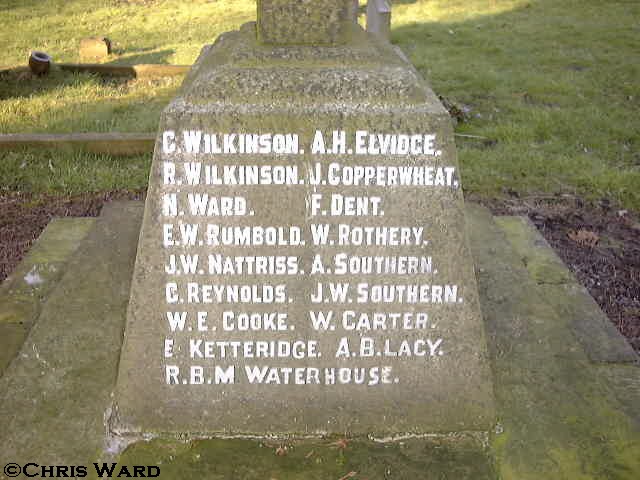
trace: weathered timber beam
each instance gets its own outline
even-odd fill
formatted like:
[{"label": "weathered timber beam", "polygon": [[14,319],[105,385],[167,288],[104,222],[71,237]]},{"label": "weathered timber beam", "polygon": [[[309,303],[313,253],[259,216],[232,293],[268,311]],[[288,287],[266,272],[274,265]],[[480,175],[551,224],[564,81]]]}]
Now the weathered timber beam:
[{"label": "weathered timber beam", "polygon": [[151,153],[154,147],[155,133],[124,133],[110,132],[108,133],[82,133],[60,134],[6,134],[0,135],[0,150],[13,150],[30,147],[56,149],[80,149],[88,152],[123,156]]},{"label": "weathered timber beam", "polygon": [[187,65],[142,64],[127,66],[128,65],[93,64],[59,63],[55,65],[59,68],[64,71],[93,73],[102,75],[134,77],[161,77],[182,75],[188,72],[191,66]]},{"label": "weathered timber beam", "polygon": [[[70,72],[90,73],[107,76],[142,78],[164,77],[177,76],[186,74],[192,66],[188,65],[145,64],[131,65],[95,64],[72,63],[60,63],[51,65],[53,70],[57,69]],[[2,66],[0,69],[0,75],[11,73],[21,73],[29,71],[29,67],[23,66]]]}]

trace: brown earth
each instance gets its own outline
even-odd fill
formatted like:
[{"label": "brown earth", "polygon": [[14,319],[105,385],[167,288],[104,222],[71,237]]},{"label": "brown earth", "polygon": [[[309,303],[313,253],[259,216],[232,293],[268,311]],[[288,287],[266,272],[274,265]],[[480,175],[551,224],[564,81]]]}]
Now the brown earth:
[{"label": "brown earth", "polygon": [[57,217],[72,217],[97,216],[105,202],[120,199],[142,199],[145,192],[132,192],[126,191],[106,192],[67,197],[44,195],[34,195],[16,192],[0,192],[0,282],[4,280],[14,269],[52,218]]},{"label": "brown earth", "polygon": [[587,202],[571,195],[519,197],[512,191],[513,199],[488,201],[471,196],[471,200],[484,204],[496,215],[524,215],[528,216],[559,256],[589,292],[619,331],[627,338],[635,350],[640,353],[640,222],[636,214],[616,207],[606,200]]},{"label": "brown earth", "polygon": [[[515,198],[504,200],[488,200],[471,196],[471,200],[479,202],[490,208],[494,214],[527,215],[534,223],[579,280],[588,290],[621,333],[626,336],[636,351],[640,352],[640,223],[637,216],[630,212],[616,208],[607,201],[587,203],[576,197],[564,195],[539,197]],[[81,195],[72,197],[46,196],[12,192],[0,193],[0,282],[10,274],[48,223],[52,217],[73,216],[97,216],[105,202],[120,199],[144,199],[144,192],[117,191]]]}]

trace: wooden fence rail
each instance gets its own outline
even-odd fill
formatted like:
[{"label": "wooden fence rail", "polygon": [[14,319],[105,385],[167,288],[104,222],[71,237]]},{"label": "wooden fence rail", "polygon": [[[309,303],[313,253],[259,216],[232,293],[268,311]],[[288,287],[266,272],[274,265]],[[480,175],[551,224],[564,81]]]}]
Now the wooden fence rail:
[{"label": "wooden fence rail", "polygon": [[24,148],[37,148],[71,150],[82,150],[94,153],[107,154],[117,156],[129,156],[149,153],[153,152],[156,137],[156,133],[127,133],[109,132],[107,133],[82,133],[60,134],[6,134],[0,135],[0,152],[4,150],[18,150]]}]

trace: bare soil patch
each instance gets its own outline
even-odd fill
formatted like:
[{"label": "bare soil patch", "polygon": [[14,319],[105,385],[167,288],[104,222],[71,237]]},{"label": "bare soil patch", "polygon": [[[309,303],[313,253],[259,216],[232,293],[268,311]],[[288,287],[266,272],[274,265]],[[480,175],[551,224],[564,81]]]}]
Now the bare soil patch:
[{"label": "bare soil patch", "polygon": [[15,268],[52,218],[57,217],[69,217],[98,216],[105,202],[128,199],[143,199],[144,192],[117,191],[86,194],[66,197],[47,195],[34,195],[16,192],[0,192],[0,281],[4,280]]},{"label": "bare soil patch", "polygon": [[629,341],[635,350],[640,353],[640,221],[637,214],[616,207],[606,200],[595,202],[586,202],[574,196],[564,195],[519,198],[514,194],[513,199],[488,201],[477,197],[471,199],[487,206],[495,215],[527,215],[564,262],[590,293],[615,326]]}]

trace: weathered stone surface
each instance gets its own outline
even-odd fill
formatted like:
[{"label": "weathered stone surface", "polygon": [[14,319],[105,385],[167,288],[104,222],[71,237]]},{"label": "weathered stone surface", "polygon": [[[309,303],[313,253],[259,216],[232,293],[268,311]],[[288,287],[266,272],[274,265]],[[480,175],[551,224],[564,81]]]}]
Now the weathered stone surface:
[{"label": "weathered stone surface", "polygon": [[[179,94],[162,115],[134,276],[112,426],[115,432],[163,432],[302,435],[335,432],[387,434],[488,430],[493,423],[492,386],[471,259],[467,248],[454,142],[449,115],[417,72],[388,46],[357,29],[349,45],[328,48],[302,47],[287,49],[257,44],[253,24],[225,35],[202,53]],[[203,235],[192,245],[163,246],[163,224],[198,224],[201,232],[210,225],[300,227],[306,243],[279,247],[207,247]],[[309,172],[318,165],[324,179],[330,164],[439,168],[451,167],[457,172],[450,185],[441,187],[313,184]],[[434,134],[438,152],[404,155],[310,154],[315,132],[344,132],[352,148],[356,130],[387,134]],[[373,368],[390,365],[394,373],[391,385],[283,385],[250,383],[244,369],[259,366],[278,368]],[[289,133],[298,135],[300,149],[290,154],[189,154],[181,136],[187,129],[213,133]],[[196,360],[189,341],[211,342],[268,340],[317,341],[322,358],[214,359]],[[285,185],[188,185],[183,170],[185,162],[195,162],[203,168],[268,164],[296,168],[297,178]],[[317,255],[332,270],[338,253],[349,256],[433,255],[435,270],[403,275],[390,274],[309,275]],[[315,244],[310,231],[314,224],[328,224],[335,242],[339,225],[425,227],[425,241],[399,247]],[[254,274],[207,274],[206,260],[211,253],[235,257],[245,255],[289,255],[298,258],[300,271],[291,276]],[[241,303],[206,303],[187,297],[186,285],[286,286],[284,304]],[[358,303],[356,288],[360,282],[381,289],[387,284],[455,286],[456,294],[430,305],[404,302]],[[340,320],[351,311],[361,314],[427,313],[433,322],[427,330],[347,331]],[[380,196],[384,213],[348,216],[312,215],[309,206],[316,191],[331,199],[333,195]],[[229,218],[206,218],[190,210],[189,193],[242,197],[254,212]],[[285,312],[288,330],[279,332],[223,330],[222,317],[227,312]],[[428,357],[390,358],[382,342],[415,342],[444,340]],[[310,300],[319,282],[347,282],[353,293],[341,303],[315,304]],[[203,385],[187,373],[193,368],[235,367],[237,382],[221,385],[208,373]],[[167,273],[169,255],[197,255],[204,260],[193,273]],[[336,322],[326,331],[311,326],[310,310],[333,310]],[[167,312],[186,312],[188,320],[184,331],[170,332]],[[363,337],[372,339],[377,346],[371,357],[355,352]],[[178,152],[163,152],[163,132],[175,132]],[[344,337],[355,349],[350,359],[338,357],[336,349]],[[217,331],[199,332],[195,321],[199,311],[207,311],[207,323]],[[162,210],[165,196],[175,194],[179,207],[173,214]],[[180,185],[164,178],[166,164],[173,164]],[[167,289],[179,281],[179,300],[168,302]],[[164,359],[166,341],[175,348]],[[176,378],[167,373],[176,367],[180,373]]]},{"label": "weathered stone surface", "polygon": [[[128,465],[161,464],[161,478],[166,480],[183,479],[186,471],[193,477],[208,479],[221,479],[240,478],[244,480],[261,480],[265,478],[275,478],[279,480],[315,480],[359,478],[370,480],[405,479],[436,480],[497,480],[491,456],[482,439],[463,435],[454,435],[435,438],[405,439],[401,442],[381,443],[358,439],[341,440],[337,438],[321,440],[302,440],[282,442],[259,442],[254,440],[204,439],[185,442],[164,439],[132,444],[118,459],[120,463]],[[275,455],[277,448],[281,448],[282,455]]]},{"label": "weathered stone surface", "polygon": [[[622,407],[607,376],[602,373],[611,369],[593,365],[554,305],[571,302],[562,288],[552,291],[542,290],[532,278],[502,229],[492,221],[490,212],[477,206],[467,206],[471,248],[474,256],[496,388],[496,400],[499,422],[491,441],[500,478],[506,480],[537,480],[545,478],[598,480],[602,478],[633,480],[640,472],[640,433],[636,419],[627,415],[633,411]],[[630,366],[626,373],[627,378],[638,378],[640,368]]]},{"label": "weathered stone surface", "polygon": [[40,312],[41,307],[64,270],[67,261],[82,241],[95,220],[91,218],[61,218],[52,220],[34,244],[27,255],[12,274],[0,286],[0,338],[7,340],[0,349],[0,375],[18,351]]},{"label": "weathered stone surface", "polygon": [[635,425],[637,431],[640,431],[640,365],[636,364],[599,364],[598,373],[607,379],[622,409]]},{"label": "weathered stone surface", "polygon": [[109,39],[105,37],[92,37],[81,39],[79,51],[81,60],[86,61],[93,61],[107,58],[111,51],[111,43]]},{"label": "weathered stone surface", "polygon": [[[470,238],[476,254],[482,305],[490,329],[497,333],[489,337],[491,352],[497,352],[495,345],[513,345],[516,351],[502,350],[491,362],[497,374],[495,388],[499,403],[499,424],[487,450],[472,436],[450,436],[379,443],[354,439],[346,443],[346,449],[338,448],[337,438],[303,441],[197,440],[186,442],[170,438],[136,442],[114,460],[121,465],[160,465],[162,479],[184,478],[186,474],[205,479],[233,478],[252,479],[277,478],[281,480],[340,478],[353,471],[360,477],[376,480],[403,478],[473,480],[496,479],[498,469],[503,479],[537,479],[636,480],[640,471],[637,448],[640,443],[640,368],[632,365],[593,364],[587,360],[557,315],[548,316],[547,302],[540,300],[539,285],[524,268],[520,258],[485,209],[467,205]],[[87,407],[97,401],[101,406],[112,386],[96,390],[90,382],[86,387],[69,379],[41,390],[45,382],[37,368],[28,376],[23,368],[11,371],[19,377],[1,382],[0,457],[16,461],[56,462],[60,465],[88,465],[111,452],[114,444],[105,445],[108,451],[102,451],[101,411]],[[126,296],[112,303],[110,284],[126,283],[132,274],[136,234],[130,231],[128,211],[116,206],[111,223],[96,238],[106,235],[106,240],[92,243],[101,247],[90,254],[80,253],[82,261],[74,261],[65,277],[85,279],[86,269],[123,256],[123,239],[130,243],[128,266],[115,276],[106,267],[97,269],[93,282],[102,288],[114,313],[102,315],[121,327],[125,319],[124,304]],[[558,325],[561,339],[551,349],[535,353],[548,342],[538,334],[524,334],[513,319],[525,315],[535,324]],[[70,350],[65,365],[87,365],[88,376],[101,370],[101,364],[90,349],[78,348]],[[67,328],[49,324],[41,336],[60,338]],[[20,431],[5,430],[11,416],[26,416],[28,420],[14,426]],[[7,384],[25,389],[25,396],[6,394]],[[45,402],[39,398],[54,389],[54,397]],[[7,338],[0,333],[0,352],[5,348]],[[520,284],[525,294],[510,297]],[[287,447],[285,455],[274,455],[279,446]],[[101,335],[99,326],[92,324],[93,333]],[[535,372],[540,381],[530,378]],[[567,357],[567,351],[579,353]]]},{"label": "weathered stone surface", "polygon": [[390,36],[391,18],[392,9],[391,4],[391,0],[369,0],[367,3],[367,18],[366,27],[367,31],[380,37],[388,41]]},{"label": "weathered stone surface", "polygon": [[424,93],[416,81],[415,73],[403,66],[387,66],[373,71],[369,68],[353,68],[348,70],[338,67],[331,67],[315,70],[294,65],[285,67],[281,66],[248,68],[244,66],[213,71],[196,78],[190,91],[185,97],[186,101],[201,102],[205,99],[223,98],[228,102],[240,102],[248,97],[261,104],[290,101],[300,104],[317,103],[321,101],[351,103],[353,97],[369,104],[413,101],[418,105],[424,98]]},{"label": "weathered stone surface", "polygon": [[[0,379],[0,452],[3,459],[19,463],[35,462],[41,465],[86,465],[104,449],[105,436],[104,415],[110,404],[112,389],[115,381],[131,275],[142,210],[141,205],[134,202],[119,202],[107,206],[67,265],[65,272],[44,305],[40,315],[18,355]],[[75,245],[69,238],[61,237],[56,251],[72,250]]]},{"label": "weathered stone surface", "polygon": [[283,0],[258,0],[258,37],[261,42],[269,44],[298,44],[321,45],[345,43],[348,37],[350,27],[353,22],[353,10],[351,0],[301,0],[297,1]]},{"label": "weathered stone surface", "polygon": [[[546,293],[561,317],[571,328],[590,359],[594,362],[621,363],[638,363],[640,359],[631,346],[605,315],[588,292],[568,269],[531,222],[525,217],[501,216],[496,218],[496,222],[504,231],[508,240],[523,262],[531,276]],[[556,295],[559,289],[564,290],[564,295]]]},{"label": "weathered stone surface", "polygon": [[2,338],[2,348],[0,348],[0,376],[2,375],[7,367],[17,354],[29,332],[30,326],[24,325],[20,323],[0,323],[0,338]]}]

